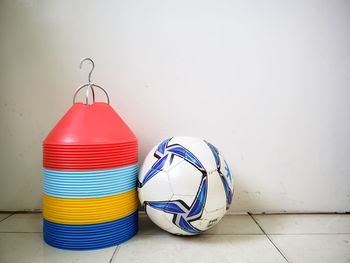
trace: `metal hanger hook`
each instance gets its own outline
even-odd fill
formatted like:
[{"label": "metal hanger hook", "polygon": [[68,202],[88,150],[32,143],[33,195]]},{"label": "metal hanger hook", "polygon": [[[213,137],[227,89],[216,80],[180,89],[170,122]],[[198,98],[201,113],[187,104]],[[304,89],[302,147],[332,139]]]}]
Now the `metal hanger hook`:
[{"label": "metal hanger hook", "polygon": [[81,69],[84,62],[86,61],[90,61],[92,65],[92,67],[89,73],[88,78],[89,83],[91,83],[91,75],[95,67],[95,65],[92,59],[87,57],[83,59],[82,59],[80,63],[80,69]]},{"label": "metal hanger hook", "polygon": [[92,94],[93,103],[95,103],[95,94],[94,89],[95,87],[98,88],[104,92],[107,98],[107,103],[109,106],[110,102],[109,96],[106,90],[100,86],[97,85],[91,82],[91,75],[94,69],[95,65],[92,59],[87,57],[85,58],[83,58],[80,63],[80,69],[81,69],[84,62],[87,61],[91,62],[92,67],[89,73],[88,78],[88,83],[81,86],[77,88],[74,94],[73,99],[73,104],[75,104],[75,100],[77,95],[80,90],[86,87],[87,87],[86,94],[86,99],[85,104],[88,106],[90,89]]}]

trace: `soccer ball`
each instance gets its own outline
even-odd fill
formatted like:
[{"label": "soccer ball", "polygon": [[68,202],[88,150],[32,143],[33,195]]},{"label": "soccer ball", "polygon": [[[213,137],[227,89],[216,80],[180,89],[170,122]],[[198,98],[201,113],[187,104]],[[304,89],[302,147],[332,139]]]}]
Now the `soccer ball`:
[{"label": "soccer ball", "polygon": [[216,225],[225,214],[231,203],[233,195],[233,179],[229,168],[221,153],[210,143],[198,138],[186,137],[174,137],[164,141],[152,149],[146,157],[139,174],[138,181],[138,191],[140,201],[150,219],[161,228],[171,233],[179,235],[195,235],[207,230]]}]

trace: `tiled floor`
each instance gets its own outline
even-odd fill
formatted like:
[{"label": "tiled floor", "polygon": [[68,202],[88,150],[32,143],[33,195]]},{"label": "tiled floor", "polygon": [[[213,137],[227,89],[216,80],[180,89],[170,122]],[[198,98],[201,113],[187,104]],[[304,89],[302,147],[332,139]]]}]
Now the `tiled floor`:
[{"label": "tiled floor", "polygon": [[326,263],[350,262],[350,215],[228,215],[213,229],[201,235],[192,237],[180,237],[169,234],[156,227],[144,214],[140,214],[139,231],[138,235],[129,241],[117,247],[99,250],[79,252],[56,249],[45,244],[42,238],[42,214],[0,214],[0,263],[41,262],[132,262],[232,262],[238,263],[243,262],[289,262]]}]

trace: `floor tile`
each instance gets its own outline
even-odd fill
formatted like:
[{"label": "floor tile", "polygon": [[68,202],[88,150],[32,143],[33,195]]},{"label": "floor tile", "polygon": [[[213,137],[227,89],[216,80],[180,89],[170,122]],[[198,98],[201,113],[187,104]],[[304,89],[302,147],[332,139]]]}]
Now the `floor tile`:
[{"label": "floor tile", "polygon": [[0,222],[0,232],[42,232],[42,214],[40,213],[26,213],[24,214],[15,214],[4,220],[4,221]]},{"label": "floor tile", "polygon": [[[204,235],[217,234],[264,234],[261,230],[251,217],[248,215],[226,215],[218,224],[211,229],[203,233]],[[145,213],[139,213],[139,234],[151,235],[149,234],[155,235],[166,234],[166,232],[155,225],[148,217]]]},{"label": "floor tile", "polygon": [[49,262],[53,263],[57,262],[61,263],[70,262],[97,262],[101,263],[105,262],[108,263],[112,257],[116,247],[113,247],[105,249],[88,251],[73,251],[57,249],[48,245],[43,241],[41,233],[0,233],[0,262],[33,263]]},{"label": "floor tile", "polygon": [[226,215],[218,224],[211,229],[206,232],[203,233],[206,234],[216,234],[220,235],[225,234],[263,234],[263,233],[259,227],[249,215]]},{"label": "floor tile", "polygon": [[199,262],[203,263],[208,262],[233,262],[237,263],[244,262],[272,262],[277,263],[281,262],[285,263],[285,260],[268,239],[265,235],[201,235],[189,237],[181,237],[167,234],[165,235],[139,235],[119,246],[118,250],[112,261],[116,263],[129,262],[150,262],[154,263],[161,262],[180,262],[184,263],[189,262]]},{"label": "floor tile", "polygon": [[1,221],[6,218],[10,216],[12,214],[8,213],[0,213],[0,221]]},{"label": "floor tile", "polygon": [[269,236],[286,257],[290,263],[308,263],[312,262],[323,263],[350,263],[350,234],[334,234],[318,235],[312,234],[314,235],[269,235]]},{"label": "floor tile", "polygon": [[290,214],[288,215],[255,215],[253,216],[266,233],[271,234],[297,234],[320,233],[328,234],[335,233],[339,233],[350,234],[350,214],[335,214],[301,215]]}]

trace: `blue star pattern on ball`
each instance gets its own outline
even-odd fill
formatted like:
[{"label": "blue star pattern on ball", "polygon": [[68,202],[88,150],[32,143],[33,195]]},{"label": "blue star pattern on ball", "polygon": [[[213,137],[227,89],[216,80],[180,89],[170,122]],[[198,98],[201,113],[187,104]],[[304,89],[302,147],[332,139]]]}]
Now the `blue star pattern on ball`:
[{"label": "blue star pattern on ball", "polygon": [[174,155],[178,156],[182,158],[190,163],[200,170],[202,173],[206,172],[203,166],[195,156],[189,151],[182,146],[178,144],[170,145],[169,147],[168,142],[172,139],[170,138],[161,143],[158,147],[154,155],[158,160],[152,167],[145,176],[142,182],[138,182],[138,186],[141,187],[149,180],[159,172],[162,171],[163,168],[168,158],[170,158],[170,162],[173,159]]},{"label": "blue star pattern on ball", "polygon": [[216,147],[211,144],[207,142],[206,142],[212,151],[216,161],[217,169],[221,179],[224,186],[226,197],[226,209],[228,209],[232,201],[233,193],[230,188],[227,180],[229,180],[231,184],[232,182],[232,178],[231,173],[227,164],[225,160],[224,161],[225,165],[225,169],[227,173],[226,178],[225,177],[223,173],[222,173],[220,160],[219,155],[219,153]]},{"label": "blue star pattern on ball", "polygon": [[190,222],[196,220],[200,218],[203,212],[206,198],[207,190],[207,178],[206,176],[202,178],[201,185],[194,201],[191,207],[188,207],[186,203],[181,200],[168,201],[154,202],[146,202],[145,207],[147,213],[147,205],[151,207],[174,215],[173,220],[172,220],[174,224],[183,230],[189,233],[198,234],[196,233],[202,232],[193,226],[192,226]]}]

